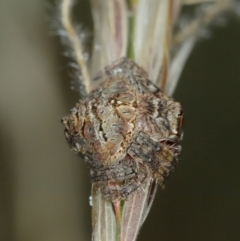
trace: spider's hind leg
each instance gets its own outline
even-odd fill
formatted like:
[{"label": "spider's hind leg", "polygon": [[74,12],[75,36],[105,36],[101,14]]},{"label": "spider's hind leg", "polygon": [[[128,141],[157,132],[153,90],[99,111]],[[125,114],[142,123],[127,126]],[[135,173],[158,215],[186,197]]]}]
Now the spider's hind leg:
[{"label": "spider's hind leg", "polygon": [[125,158],[116,165],[116,164],[101,170],[93,171],[91,175],[92,175],[93,182],[97,184],[101,189],[103,196],[107,199],[112,199],[110,200],[119,199],[124,200],[140,186],[145,179],[148,173],[148,171],[145,166],[141,165],[141,163],[137,164],[128,154]]}]

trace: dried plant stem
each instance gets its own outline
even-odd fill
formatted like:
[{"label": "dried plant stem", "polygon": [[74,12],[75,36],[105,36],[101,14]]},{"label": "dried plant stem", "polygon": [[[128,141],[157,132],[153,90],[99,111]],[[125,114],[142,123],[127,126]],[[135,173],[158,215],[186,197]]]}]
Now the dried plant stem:
[{"label": "dried plant stem", "polygon": [[176,87],[181,74],[184,66],[195,44],[197,38],[195,37],[197,36],[193,36],[189,38],[181,45],[181,46],[177,53],[171,60],[171,64],[169,67],[167,79],[167,83],[165,91],[168,95],[172,96]]},{"label": "dried plant stem", "polygon": [[159,76],[164,60],[165,51],[167,38],[166,39],[169,16],[170,0],[157,1],[159,0],[154,0],[150,5],[148,1],[139,1],[137,8],[136,15],[135,20],[136,18],[134,29],[134,61],[144,68],[149,75],[149,77],[154,83],[159,84]]},{"label": "dried plant stem", "polygon": [[112,203],[103,198],[100,189],[93,184],[92,187],[92,222],[93,228],[92,237],[92,241],[115,241],[117,236],[120,236],[119,231],[117,227],[116,220],[113,208]]},{"label": "dried plant stem", "polygon": [[206,26],[215,18],[224,11],[228,9],[232,6],[232,1],[230,0],[223,0],[213,4],[205,10],[203,12],[202,16],[197,16],[197,18],[193,21],[187,27],[183,28],[180,32],[176,33],[173,39],[173,47],[181,44],[187,40],[189,38],[194,35],[201,29]]},{"label": "dried plant stem", "polygon": [[134,193],[132,197],[126,202],[125,202],[122,213],[122,220],[121,241],[135,241],[142,225],[146,218],[148,214],[150,209],[156,193],[157,185],[155,185],[154,180],[150,177],[148,177],[144,183],[144,184],[141,189],[141,191]]},{"label": "dried plant stem", "polygon": [[202,9],[201,13],[197,14],[195,19],[187,26],[185,27],[173,36],[172,47],[173,49],[177,49],[177,51],[174,55],[171,60],[171,64],[169,67],[169,71],[166,88],[165,90],[168,95],[172,95],[175,89],[182,71],[185,64],[195,44],[198,39],[198,32],[206,27],[223,12],[231,8],[233,1],[231,0],[222,0],[212,4],[211,6],[205,7]]},{"label": "dried plant stem", "polygon": [[84,52],[82,44],[80,39],[72,22],[71,15],[71,11],[73,4],[74,0],[63,0],[60,7],[61,13],[61,20],[63,28],[64,28],[68,35],[69,41],[71,42],[73,50],[74,50],[75,56],[76,61],[79,66],[85,84],[86,92],[89,93],[91,89],[90,75],[89,74],[85,59],[84,58],[83,52]]},{"label": "dried plant stem", "polygon": [[93,226],[93,232],[92,241],[132,241],[136,240],[136,238],[142,225],[146,218],[152,205],[157,189],[157,185],[151,177],[148,177],[145,182],[143,186],[140,191],[134,193],[129,200],[125,201],[121,201],[117,200],[112,202],[103,198],[100,189],[93,184],[92,192],[93,210],[92,208]]},{"label": "dried plant stem", "polygon": [[165,45],[164,52],[163,63],[161,71],[162,72],[159,76],[158,85],[159,85],[161,89],[165,91],[167,83],[167,79],[169,66],[170,62],[170,55],[172,36],[172,29],[173,23],[172,25],[173,7],[173,0],[171,0],[168,7],[168,12],[167,21],[166,19],[167,26],[165,36]]},{"label": "dried plant stem", "polygon": [[91,73],[91,77],[94,78],[96,74],[106,66],[118,59],[122,57],[126,56],[127,52],[128,36],[128,14],[126,1],[118,0],[91,0],[91,7],[92,15],[94,23],[94,34],[93,45],[90,68]]}]

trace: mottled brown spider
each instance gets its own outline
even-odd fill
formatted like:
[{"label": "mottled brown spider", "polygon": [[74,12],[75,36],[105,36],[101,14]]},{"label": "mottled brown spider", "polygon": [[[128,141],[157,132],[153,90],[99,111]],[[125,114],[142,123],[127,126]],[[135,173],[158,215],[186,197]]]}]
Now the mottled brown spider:
[{"label": "mottled brown spider", "polygon": [[73,151],[78,154],[83,155],[85,162],[90,166],[92,181],[100,187],[103,195],[107,199],[112,200],[119,199],[123,200],[140,187],[146,177],[150,176],[162,184],[164,180],[174,168],[174,165],[177,161],[177,157],[181,150],[179,143],[182,133],[183,112],[180,104],[167,96],[160,90],[149,80],[146,72],[132,61],[126,58],[122,58],[106,68],[96,76],[94,80],[99,82],[99,87],[91,92],[84,100],[80,100],[68,115],[61,120],[65,126],[65,133],[67,141]]}]

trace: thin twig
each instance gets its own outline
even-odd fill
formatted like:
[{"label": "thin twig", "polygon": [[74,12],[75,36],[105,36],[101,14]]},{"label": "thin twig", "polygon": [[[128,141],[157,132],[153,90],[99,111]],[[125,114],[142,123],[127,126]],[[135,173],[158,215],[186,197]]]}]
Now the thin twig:
[{"label": "thin twig", "polygon": [[167,79],[167,83],[165,91],[169,96],[172,96],[175,90],[180,76],[188,58],[194,46],[196,41],[196,37],[194,36],[187,38],[181,46],[178,51],[171,60],[171,63],[169,67]]},{"label": "thin twig", "polygon": [[230,0],[226,0],[224,1],[220,1],[216,3],[213,4],[213,6],[209,7],[204,11],[203,12],[202,16],[197,16],[195,20],[191,21],[191,25],[190,23],[189,26],[183,28],[180,32],[176,33],[173,39],[173,47],[177,46],[181,44],[186,41],[186,39],[190,38],[192,36],[197,34],[202,28],[206,26],[212,21],[221,13],[226,10],[232,5],[232,1]]},{"label": "thin twig", "polygon": [[71,15],[71,11],[73,4],[74,0],[62,0],[62,2],[60,6],[61,15],[61,19],[62,25],[65,30],[72,45],[72,47],[75,53],[75,57],[77,64],[78,64],[85,83],[86,92],[89,93],[91,89],[91,85],[89,72],[86,63],[83,53],[84,53],[82,43],[72,22]]},{"label": "thin twig", "polygon": [[198,39],[198,34],[201,30],[205,28],[215,20],[220,14],[229,9],[232,5],[233,1],[231,0],[227,0],[223,1],[217,2],[210,6],[203,8],[205,9],[200,9],[201,13],[197,14],[195,19],[191,21],[191,23],[187,26],[174,35],[173,40],[173,44],[172,48],[178,51],[172,56],[171,63],[169,69],[168,79],[167,80],[166,93],[171,96],[175,89],[180,76],[184,66],[195,44]]}]

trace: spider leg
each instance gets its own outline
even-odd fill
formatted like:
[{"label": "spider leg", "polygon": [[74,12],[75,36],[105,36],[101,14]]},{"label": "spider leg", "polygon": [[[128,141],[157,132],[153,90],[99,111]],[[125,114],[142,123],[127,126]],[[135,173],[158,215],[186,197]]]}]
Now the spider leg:
[{"label": "spider leg", "polygon": [[144,181],[147,176],[147,172],[142,172],[140,173],[139,173],[133,178],[120,182],[116,180],[109,181],[108,180],[107,185],[102,186],[102,192],[104,196],[108,199],[113,199],[111,200],[118,199],[126,199],[136,190],[140,187],[141,187],[142,182]]},{"label": "spider leg", "polygon": [[149,136],[142,132],[140,132],[138,137],[136,139],[136,143],[131,144],[130,148],[128,150],[129,155],[130,155],[137,160],[147,164],[150,168],[155,178],[156,178],[161,184],[164,180],[174,168],[174,162],[175,164],[177,160],[176,158],[176,154],[178,149],[174,146],[172,145],[170,146],[166,144],[168,143],[163,143],[155,141],[149,137]]},{"label": "spider leg", "polygon": [[140,164],[142,163],[138,163],[128,155],[117,164],[102,169],[92,170],[91,174],[93,182],[100,186],[103,194],[105,198],[110,199],[115,199],[119,198],[121,199],[125,199],[132,193],[141,186],[142,183],[145,179],[149,172],[145,165]]}]

